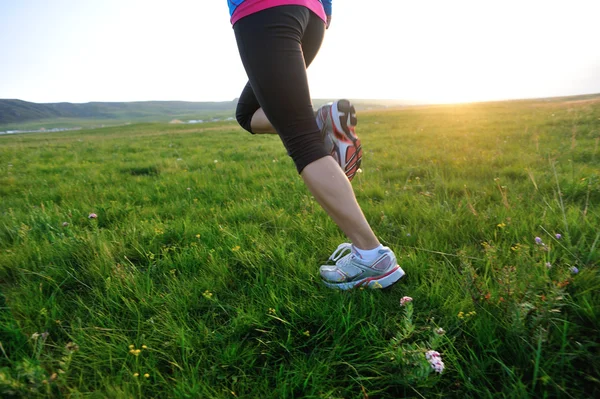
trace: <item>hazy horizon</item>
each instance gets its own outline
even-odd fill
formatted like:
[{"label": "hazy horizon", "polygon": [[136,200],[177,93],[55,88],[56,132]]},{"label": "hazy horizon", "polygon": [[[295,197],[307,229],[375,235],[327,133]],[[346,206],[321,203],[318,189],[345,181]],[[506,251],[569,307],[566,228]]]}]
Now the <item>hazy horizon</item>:
[{"label": "hazy horizon", "polygon": [[[409,99],[385,98],[349,98],[355,102],[365,102],[369,101],[397,103],[406,103],[406,105],[436,105],[466,103],[495,102],[508,101],[534,100],[539,99],[547,99],[567,97],[596,96],[600,96],[600,91],[596,92],[581,93],[543,97],[502,98],[459,102],[440,102],[414,101]],[[99,103],[132,103],[155,102],[180,102],[203,103],[219,103],[232,102],[238,100],[238,97],[228,100],[201,100],[197,101],[179,100],[156,100],[152,99],[144,100],[118,101],[97,101],[93,100],[81,102],[69,101],[56,101],[44,103],[40,103],[17,98],[0,98],[0,100],[19,100],[27,102],[39,104],[62,103],[80,104]],[[311,100],[316,101],[333,100],[341,97],[319,98],[313,98]]]}]

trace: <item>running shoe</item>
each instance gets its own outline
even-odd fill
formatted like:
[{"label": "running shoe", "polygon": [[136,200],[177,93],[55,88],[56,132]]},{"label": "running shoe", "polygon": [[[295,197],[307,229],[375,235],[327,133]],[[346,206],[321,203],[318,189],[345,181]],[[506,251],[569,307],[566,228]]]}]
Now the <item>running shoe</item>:
[{"label": "running shoe", "polygon": [[353,250],[351,243],[344,243],[339,245],[335,252],[330,256],[329,261],[334,261],[336,265],[324,265],[320,267],[320,274],[324,282],[328,287],[343,290],[348,290],[356,287],[379,288],[385,288],[390,286],[396,282],[406,274],[398,264],[395,255],[387,246],[379,250],[379,256],[374,260],[370,262],[366,262]]},{"label": "running shoe", "polygon": [[350,181],[352,180],[360,167],[362,159],[362,148],[361,143],[355,132],[355,127],[357,124],[357,118],[355,108],[348,100],[343,99],[329,104],[324,105],[318,109],[316,118],[318,127],[321,131],[326,151],[336,160]]}]

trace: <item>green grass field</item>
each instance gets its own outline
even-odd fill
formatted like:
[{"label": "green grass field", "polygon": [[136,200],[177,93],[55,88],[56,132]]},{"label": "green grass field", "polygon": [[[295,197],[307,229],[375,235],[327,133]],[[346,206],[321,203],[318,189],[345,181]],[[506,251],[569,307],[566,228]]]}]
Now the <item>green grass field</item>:
[{"label": "green grass field", "polygon": [[[394,249],[407,276],[389,289],[339,292],[328,289],[319,280],[318,267],[345,238],[310,196],[276,136],[250,136],[233,123],[194,125],[141,124],[93,130],[0,137],[0,396],[76,398],[581,398],[600,396],[600,100],[592,98],[580,101],[528,101],[414,108],[360,113],[358,131],[364,145],[363,171],[352,183],[368,220],[383,243]],[[424,356],[429,349],[440,352],[446,369],[436,374]],[[413,302],[400,307],[402,296],[412,296]]]}]

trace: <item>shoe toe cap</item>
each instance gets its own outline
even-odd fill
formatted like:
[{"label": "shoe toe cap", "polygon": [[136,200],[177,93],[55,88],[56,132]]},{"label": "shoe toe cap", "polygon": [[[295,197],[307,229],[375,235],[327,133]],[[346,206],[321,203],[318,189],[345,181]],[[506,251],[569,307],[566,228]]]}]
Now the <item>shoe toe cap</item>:
[{"label": "shoe toe cap", "polygon": [[335,266],[321,266],[320,270],[320,274],[323,279],[329,282],[342,282],[346,280],[347,276],[340,270]]}]

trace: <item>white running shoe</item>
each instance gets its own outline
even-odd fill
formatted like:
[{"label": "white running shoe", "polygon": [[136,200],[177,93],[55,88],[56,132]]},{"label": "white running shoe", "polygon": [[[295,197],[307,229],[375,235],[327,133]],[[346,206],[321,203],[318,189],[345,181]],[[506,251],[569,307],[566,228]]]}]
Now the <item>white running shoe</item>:
[{"label": "white running shoe", "polygon": [[387,246],[379,250],[379,256],[373,261],[367,262],[360,258],[360,256],[352,250],[352,245],[348,243],[344,243],[339,245],[335,252],[329,258],[330,261],[335,261],[335,265],[324,265],[320,267],[320,274],[324,282],[328,287],[337,289],[346,290],[357,287],[380,288],[385,288],[390,286],[396,282],[406,274],[398,264],[395,255]]},{"label": "white running shoe", "polygon": [[316,118],[318,127],[321,131],[325,147],[340,166],[350,181],[352,180],[360,167],[362,159],[362,148],[361,143],[355,132],[355,127],[357,124],[357,118],[355,108],[348,100],[343,99],[332,103],[324,105],[318,109]]}]

